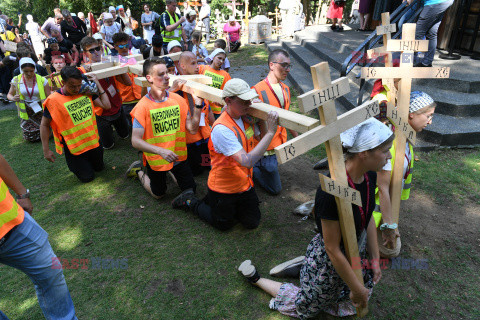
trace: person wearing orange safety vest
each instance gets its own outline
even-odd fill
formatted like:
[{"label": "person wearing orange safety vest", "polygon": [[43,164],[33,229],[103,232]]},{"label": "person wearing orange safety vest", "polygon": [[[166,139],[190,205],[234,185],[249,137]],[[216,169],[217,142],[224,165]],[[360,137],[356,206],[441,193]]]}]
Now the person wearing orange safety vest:
[{"label": "person wearing orange safety vest", "polygon": [[[263,102],[289,111],[291,97],[289,87],[283,83],[291,69],[291,64],[289,54],[284,50],[278,49],[271,52],[268,59],[269,72],[266,78],[258,83],[253,87],[259,96],[259,99]],[[253,171],[256,182],[272,195],[276,195],[280,193],[282,188],[280,177],[278,170],[278,163],[275,155],[274,148],[286,142],[287,140],[287,132],[286,128],[279,126],[275,135],[263,156],[255,165]],[[292,130],[289,130],[293,137],[299,136],[298,133]],[[265,132],[265,128],[261,128],[261,132]]]},{"label": "person wearing orange safety vest", "polygon": [[[379,235],[378,234],[379,248],[382,256],[388,258],[399,256],[401,246],[400,235],[398,231],[398,225],[393,221],[393,217],[391,203],[391,179],[394,166],[396,151],[396,143],[395,140],[390,150],[392,157],[377,175],[377,186],[375,194],[376,205],[373,214]],[[411,91],[408,121],[409,124],[417,133],[422,131],[427,126],[431,124],[436,105],[433,99],[426,93],[419,91]],[[407,142],[404,160],[401,200],[406,200],[409,198],[411,185],[414,160],[413,146]]]},{"label": "person wearing orange safety vest", "polygon": [[[206,169],[210,169],[210,157],[208,149],[208,143],[211,130],[211,126],[215,120],[212,112],[208,105],[202,102],[202,106],[198,130],[196,134],[191,134],[187,132],[186,138],[187,142],[188,155],[187,160],[194,176],[201,174]],[[181,75],[197,75],[199,70],[196,55],[189,51],[184,51],[179,58],[179,71]],[[180,90],[175,92],[185,98],[184,99],[189,107],[190,114],[193,114],[195,105],[192,95],[186,92]]]},{"label": "person wearing orange safety vest", "polygon": [[177,208],[190,209],[203,220],[220,230],[227,230],[231,228],[239,221],[245,228],[252,229],[257,228],[260,222],[261,214],[259,207],[259,200],[254,188],[252,177],[253,166],[263,155],[271,141],[277,129],[278,116],[277,112],[270,112],[267,117],[267,132],[255,147],[254,129],[251,123],[245,118],[252,99],[258,96],[255,91],[244,81],[240,79],[232,79],[224,86],[223,97],[226,103],[225,110],[213,125],[209,145],[211,160],[211,169],[208,179],[208,194],[203,202],[194,197],[183,197],[183,202],[177,201]]},{"label": "person wearing orange safety vest", "polygon": [[[226,57],[226,53],[223,49],[217,48],[208,56],[213,60],[210,66],[206,65],[199,65],[199,74],[203,74],[212,78],[212,82],[211,86],[218,89],[223,89],[227,81],[231,80],[229,73],[224,70],[221,70],[221,67],[224,62]],[[210,107],[216,119],[219,117],[222,111],[222,106],[216,103],[210,102]]]},{"label": "person wearing orange safety vest", "polygon": [[[79,94],[82,84],[82,74],[77,68],[70,66],[65,66],[60,73],[64,83],[63,87],[49,96],[42,105],[44,109],[40,129],[44,158],[51,162],[55,162],[56,157],[49,147],[50,127],[53,132],[56,152],[62,155],[62,148],[65,152],[65,157],[68,167],[82,183],[92,181],[95,177],[94,171],[100,171],[104,168],[103,155],[103,149],[100,145],[94,106],[104,109],[110,109],[109,101],[104,92],[99,92],[100,96],[88,96]],[[90,79],[97,81],[93,74]]]},{"label": "person wearing orange safety vest", "polygon": [[[130,113],[133,109],[138,101],[142,98],[142,89],[139,85],[135,84],[134,79],[139,76],[133,73],[129,72],[126,74],[130,79],[132,85],[126,85],[120,81],[115,77],[115,83],[121,97],[122,101],[122,105],[123,111],[129,123],[130,129],[132,125]],[[112,40],[113,44],[119,55],[119,57],[125,57],[129,56],[129,44],[130,36],[125,33],[121,32],[113,35]],[[133,61],[126,61],[122,63],[131,64],[136,64],[136,60],[133,58],[130,59]]]},{"label": "person wearing orange safety vest", "polygon": [[[63,273],[62,268],[48,240],[48,235],[32,217],[33,207],[30,197],[30,191],[24,187],[4,157],[0,154],[0,263],[16,268],[28,275],[34,284],[39,304],[46,319],[76,319],[74,306]],[[8,282],[2,279],[2,289],[7,290]],[[8,319],[5,314],[0,311],[0,319]],[[10,192],[9,188],[17,195],[15,199]]]},{"label": "person wearing orange safety vest", "polygon": [[[146,59],[143,66],[144,75],[151,86],[150,92],[139,101],[131,113],[133,125],[132,132],[132,146],[143,152],[143,169],[141,161],[135,161],[127,171],[126,175],[132,177],[138,177],[144,187],[154,198],[158,199],[164,196],[167,188],[166,181],[166,174],[170,171],[174,175],[183,194],[194,194],[196,186],[193,176],[187,161],[186,133],[196,134],[198,127],[202,99],[193,96],[196,105],[192,117],[188,112],[188,107],[183,98],[172,92],[167,91],[170,79],[164,60],[158,57]],[[183,87],[179,83],[180,90]]]}]

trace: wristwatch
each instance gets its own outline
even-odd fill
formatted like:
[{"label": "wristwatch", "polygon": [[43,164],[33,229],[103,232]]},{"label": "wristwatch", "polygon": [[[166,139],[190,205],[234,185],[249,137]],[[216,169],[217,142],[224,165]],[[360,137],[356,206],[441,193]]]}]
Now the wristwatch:
[{"label": "wristwatch", "polygon": [[392,224],[384,223],[381,225],[380,226],[380,230],[382,231],[386,229],[397,229],[398,225],[395,223]]},{"label": "wristwatch", "polygon": [[25,193],[21,195],[17,195],[16,199],[19,200],[19,199],[23,199],[30,198],[30,193],[29,189],[26,189],[26,193]]}]

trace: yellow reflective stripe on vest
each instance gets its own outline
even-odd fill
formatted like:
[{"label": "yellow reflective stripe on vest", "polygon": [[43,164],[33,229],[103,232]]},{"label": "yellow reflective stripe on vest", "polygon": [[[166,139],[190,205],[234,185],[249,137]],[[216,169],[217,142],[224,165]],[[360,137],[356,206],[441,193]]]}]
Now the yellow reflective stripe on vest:
[{"label": "yellow reflective stripe on vest", "polygon": [[[182,29],[179,27],[182,25],[178,25],[180,26],[178,27],[172,31],[166,31],[166,28],[164,31],[164,40],[165,42],[169,42],[173,40],[177,40],[180,41],[182,37]],[[168,11],[166,11],[169,17],[170,25],[176,24],[175,23],[175,21]],[[178,30],[178,35],[176,38],[174,35],[176,30]],[[174,13],[174,16],[176,16],[176,13]]]},{"label": "yellow reflective stripe on vest", "polygon": [[86,138],[91,137],[91,136],[96,134],[97,133],[93,130],[92,130],[78,136],[73,139],[70,139],[66,141],[67,146],[73,145],[77,143]]},{"label": "yellow reflective stripe on vest", "polygon": [[59,155],[61,153],[62,149],[63,148],[61,143],[59,139],[58,139],[56,134],[53,135],[55,144],[56,151]]},{"label": "yellow reflective stripe on vest", "polygon": [[179,131],[175,133],[177,134],[172,134],[165,136],[155,137],[150,139],[146,139],[145,141],[151,144],[154,144],[167,142],[174,141],[178,138],[184,138],[186,137],[186,133],[181,131]]},{"label": "yellow reflective stripe on vest", "polygon": [[[12,202],[12,208],[4,213],[0,213],[0,226],[16,218],[18,214],[18,211],[19,207],[16,201],[14,199]],[[0,202],[4,201],[6,198],[8,191],[9,193],[8,188],[5,183],[3,180],[0,185],[0,198],[1,196]]]},{"label": "yellow reflective stripe on vest", "polygon": [[97,141],[99,140],[96,139],[88,141],[81,145],[77,147],[70,150],[70,153],[74,154],[78,152],[79,152],[85,148],[86,148],[99,142]]},{"label": "yellow reflective stripe on vest", "polygon": [[[37,86],[39,92],[40,100],[42,100],[46,99],[45,91],[43,85],[44,81],[43,77],[35,73]],[[18,108],[19,116],[21,118],[25,120],[29,119],[26,109],[25,103],[21,102],[17,102],[16,104]],[[17,91],[18,94],[20,98],[20,101],[24,101],[25,97],[21,94],[20,87],[20,81],[22,77],[22,73],[16,77]]]},{"label": "yellow reflective stripe on vest", "polygon": [[93,125],[93,118],[91,118],[91,119],[79,125],[74,127],[74,128],[69,129],[62,132],[61,131],[61,135],[65,137],[66,136],[72,134],[89,126]]}]

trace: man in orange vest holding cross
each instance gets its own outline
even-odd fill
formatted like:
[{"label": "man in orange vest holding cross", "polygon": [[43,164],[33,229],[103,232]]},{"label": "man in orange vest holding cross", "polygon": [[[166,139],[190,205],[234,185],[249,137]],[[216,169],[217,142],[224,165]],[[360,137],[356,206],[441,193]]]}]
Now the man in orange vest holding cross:
[{"label": "man in orange vest holding cross", "polygon": [[194,197],[184,197],[182,202],[178,201],[174,207],[190,209],[203,220],[222,231],[232,228],[239,220],[245,228],[252,229],[257,228],[260,222],[261,214],[259,207],[259,200],[254,188],[252,177],[252,169],[255,164],[263,155],[271,141],[277,129],[278,114],[270,111],[267,118],[267,132],[255,147],[254,127],[246,118],[247,112],[252,100],[258,95],[245,81],[237,78],[228,81],[223,90],[223,97],[226,103],[225,109],[213,125],[208,147],[210,152],[211,160],[211,169],[208,179],[208,193],[204,200],[200,201]]},{"label": "man in orange vest holding cross", "polygon": [[[266,78],[258,83],[253,87],[258,94],[261,101],[268,104],[287,110],[289,109],[291,99],[289,87],[282,82],[285,80],[291,68],[291,64],[289,55],[284,49],[278,49],[271,52],[268,59],[269,72]],[[265,190],[271,194],[276,195],[280,193],[282,188],[280,177],[278,170],[278,163],[275,155],[274,148],[286,142],[287,140],[287,133],[286,128],[279,126],[275,134],[263,157],[256,163],[253,169],[255,179]],[[289,129],[293,137],[298,136],[298,133]],[[262,133],[262,136],[265,131],[265,127],[259,126]]]},{"label": "man in orange vest holding cross", "polygon": [[[24,187],[4,157],[0,155],[0,263],[16,268],[27,274],[35,285],[37,297],[45,318],[50,319],[76,319],[74,306],[64,277],[61,265],[57,266],[57,258],[48,240],[48,235],[31,216],[33,209],[29,190]],[[13,198],[8,188],[17,194],[16,199]],[[0,312],[0,319],[7,319],[4,313]],[[5,285],[2,279],[2,287]]]},{"label": "man in orange vest holding cross", "polygon": [[[94,109],[94,105],[103,109],[110,109],[109,100],[104,91],[99,90],[99,96],[90,97],[79,93],[82,85],[82,74],[76,67],[67,66],[62,69],[61,74],[64,83],[63,87],[48,97],[43,103],[44,111],[41,123],[40,129],[44,158],[53,163],[56,158],[54,154],[49,148],[50,126],[52,129],[57,153],[62,154],[63,149],[68,167],[77,177],[82,182],[89,182],[95,178],[94,172],[103,170],[104,166],[103,157],[103,149],[99,142],[99,136]],[[94,76],[89,77],[96,80]]]},{"label": "man in orange vest holding cross", "polygon": [[192,117],[188,112],[189,109],[184,99],[175,93],[166,91],[169,87],[169,78],[165,61],[157,56],[145,60],[142,72],[151,86],[150,92],[140,100],[131,112],[133,122],[132,137],[132,146],[143,152],[143,169],[140,161],[134,162],[127,171],[127,176],[139,178],[143,186],[154,198],[159,199],[166,194],[166,172],[171,171],[175,177],[182,192],[181,197],[187,194],[194,194],[196,186],[193,176],[187,161],[187,155],[186,132],[193,134],[197,132],[203,100],[193,95],[195,106]]}]

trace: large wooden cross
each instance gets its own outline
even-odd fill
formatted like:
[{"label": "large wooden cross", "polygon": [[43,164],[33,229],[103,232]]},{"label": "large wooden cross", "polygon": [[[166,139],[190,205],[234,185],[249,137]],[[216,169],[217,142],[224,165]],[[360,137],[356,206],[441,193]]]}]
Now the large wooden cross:
[{"label": "large wooden cross", "polygon": [[415,40],[415,24],[408,23],[403,25],[402,36],[402,40],[387,40],[387,52],[397,51],[402,52],[400,62],[400,68],[390,67],[374,67],[362,68],[362,78],[371,79],[383,78],[387,79],[400,78],[399,87],[397,98],[397,107],[395,108],[394,99],[388,102],[387,116],[395,126],[396,144],[395,164],[393,169],[391,181],[391,197],[393,222],[398,224],[400,208],[402,187],[404,160],[407,138],[412,145],[415,143],[415,132],[408,123],[410,97],[411,89],[412,79],[417,78],[449,78],[450,67],[413,67],[414,53],[421,51],[428,51],[428,40]]},{"label": "large wooden cross", "polygon": [[[266,120],[269,112],[272,111],[276,111],[279,116],[279,125],[302,133],[311,130],[320,124],[318,120],[313,118],[277,107],[263,103],[252,103],[252,104],[248,111],[248,114],[258,119]],[[226,104],[225,103],[222,97],[223,90],[208,86],[212,81],[210,77],[202,75],[186,75],[182,76],[170,76],[170,85],[172,85],[175,79],[182,79],[187,81],[183,86],[183,91],[197,96],[203,99],[222,105]],[[146,77],[139,77],[134,80],[137,85],[144,87],[151,86],[145,78]]]},{"label": "large wooden cross", "polygon": [[[387,51],[387,44],[391,39],[391,33],[396,32],[396,24],[390,24],[390,12],[385,12],[381,14],[382,24],[376,28],[377,35],[383,35],[383,46],[368,50],[367,55],[369,59],[375,58],[381,56],[383,56],[385,60],[385,67],[393,67],[392,54],[391,52]],[[389,101],[394,101],[396,96],[396,90],[393,78],[386,78],[382,79],[382,83],[388,87],[387,96]]]},{"label": "large wooden cross", "polygon": [[224,6],[228,7],[231,11],[232,9],[232,14],[235,19],[236,15],[236,6],[238,6],[242,5],[242,3],[235,0],[231,0],[231,2],[229,3],[224,3]]},{"label": "large wooden cross", "polygon": [[[346,256],[350,263],[360,258],[356,235],[356,231],[351,203],[362,206],[360,193],[348,186],[347,178],[341,142],[339,134],[346,130],[380,113],[378,101],[370,101],[338,117],[335,108],[335,99],[350,91],[348,80],[344,77],[331,82],[329,67],[327,62],[323,62],[311,67],[314,89],[298,97],[300,110],[306,112],[317,108],[321,121],[321,125],[275,148],[278,163],[282,164],[295,158],[320,144],[325,143],[331,177],[329,178],[323,175],[319,175],[321,185],[323,190],[328,193],[334,195],[338,210],[339,220]],[[362,269],[354,269],[355,275],[363,285]],[[362,309],[357,308],[357,314],[361,317],[368,313],[368,308]]]}]

